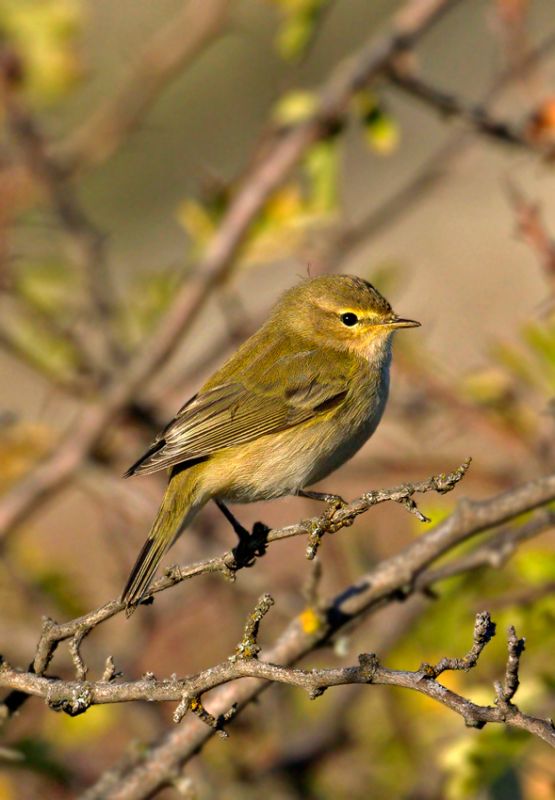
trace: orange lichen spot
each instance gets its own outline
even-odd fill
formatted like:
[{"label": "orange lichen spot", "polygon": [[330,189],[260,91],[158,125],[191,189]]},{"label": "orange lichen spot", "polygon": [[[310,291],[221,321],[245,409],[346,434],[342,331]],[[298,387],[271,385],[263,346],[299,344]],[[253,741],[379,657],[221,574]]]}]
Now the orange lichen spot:
[{"label": "orange lichen spot", "polygon": [[299,619],[303,632],[309,635],[315,635],[322,626],[322,619],[319,613],[313,607],[308,607],[299,615]]}]

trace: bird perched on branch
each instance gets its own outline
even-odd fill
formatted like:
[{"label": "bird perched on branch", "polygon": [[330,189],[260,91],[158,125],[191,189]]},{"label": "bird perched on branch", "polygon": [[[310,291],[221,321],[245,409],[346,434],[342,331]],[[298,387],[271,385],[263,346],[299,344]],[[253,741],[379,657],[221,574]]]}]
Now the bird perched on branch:
[{"label": "bird perched on branch", "polygon": [[245,503],[298,494],[328,501],[335,496],[306,491],[353,456],[375,430],[383,414],[388,395],[392,335],[398,329],[420,326],[416,321],[397,317],[387,300],[367,281],[350,275],[330,275],[307,280],[287,291],[275,306],[268,319],[179,411],[142,457],[126,472],[126,477],[169,469],[169,484],[153,526],[133,568],[121,598],[130,610],[145,596],[161,558],[207,502],[213,498],[230,519],[225,502]]}]

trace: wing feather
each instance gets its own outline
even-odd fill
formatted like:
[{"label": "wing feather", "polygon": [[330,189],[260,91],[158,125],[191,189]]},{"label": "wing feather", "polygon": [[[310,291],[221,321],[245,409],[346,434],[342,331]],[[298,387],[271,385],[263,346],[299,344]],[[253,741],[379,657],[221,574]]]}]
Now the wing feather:
[{"label": "wing feather", "polygon": [[346,398],[349,383],[342,374],[330,376],[329,367],[324,371],[314,351],[306,351],[292,356],[278,358],[265,373],[254,377],[247,372],[239,380],[207,388],[185,404],[176,416],[156,438],[147,452],[130,469],[126,475],[146,474],[179,464],[196,463],[223,449],[249,442],[268,434],[285,430],[317,416],[329,413]]}]

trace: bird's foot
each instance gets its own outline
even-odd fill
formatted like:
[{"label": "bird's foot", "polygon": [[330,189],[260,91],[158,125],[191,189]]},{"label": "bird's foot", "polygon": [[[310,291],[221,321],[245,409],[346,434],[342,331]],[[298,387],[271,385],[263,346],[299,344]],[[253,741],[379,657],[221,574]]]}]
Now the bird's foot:
[{"label": "bird's foot", "polygon": [[267,539],[270,528],[261,522],[256,522],[253,527],[252,532],[249,532],[235,517],[222,501],[216,500],[217,505],[231,525],[239,540],[233,551],[237,565],[235,568],[252,566],[257,558],[265,554],[267,546]]},{"label": "bird's foot", "polygon": [[266,551],[268,534],[271,529],[262,522],[255,522],[251,533],[246,532],[246,537],[241,538],[233,551],[236,563],[236,568],[250,567],[255,563],[256,559],[264,555]]}]

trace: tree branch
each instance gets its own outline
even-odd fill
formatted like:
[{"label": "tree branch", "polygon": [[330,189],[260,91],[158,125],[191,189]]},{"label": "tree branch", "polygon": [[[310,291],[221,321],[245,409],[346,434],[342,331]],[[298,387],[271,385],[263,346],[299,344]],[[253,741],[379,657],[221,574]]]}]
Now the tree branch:
[{"label": "tree branch", "polygon": [[[247,542],[241,542],[235,547],[220,555],[182,567],[174,566],[167,569],[165,575],[154,582],[149,590],[151,596],[163,591],[176,584],[203,574],[219,573],[233,581],[238,571],[253,564],[255,559],[263,554],[270,543],[297,536],[310,535],[316,530],[322,534],[336,532],[350,525],[356,517],[369,511],[373,506],[390,501],[402,504],[414,503],[413,494],[433,491],[443,494],[453,489],[466,473],[470,461],[466,462],[450,474],[441,474],[419,482],[370,492],[338,509],[330,516],[314,517],[280,529],[269,530],[264,526],[257,526]],[[95,627],[126,609],[125,604],[118,600],[114,600],[74,620],[60,624],[45,618],[33,665],[34,672],[39,676],[45,672],[59,643],[68,639],[71,643],[70,652],[78,675],[83,677],[86,671],[78,651],[83,640]]]},{"label": "tree branch", "polygon": [[[451,516],[398,555],[384,561],[346,590],[322,603],[317,618],[304,612],[287,627],[274,646],[260,655],[263,660],[274,664],[291,665],[351,623],[391,602],[416,590],[424,591],[433,585],[425,580],[427,574],[430,581],[434,573],[425,569],[427,565],[456,545],[485,530],[555,498],[555,475],[520,486],[512,492],[506,492],[488,500],[462,503]],[[185,720],[180,727],[153,746],[143,763],[136,765],[117,782],[117,793],[106,797],[124,800],[147,797],[164,783],[165,778],[189,759],[213,733],[193,720]],[[236,705],[239,711],[259,695],[267,685],[264,681],[246,680],[220,687],[212,692],[210,700],[211,713],[217,717]],[[83,800],[94,800],[104,796],[92,788],[83,795]],[[512,724],[519,727],[520,721],[516,716]]]},{"label": "tree branch", "polygon": [[231,5],[231,0],[190,0],[183,3],[183,9],[163,28],[156,33],[132,63],[126,76],[113,95],[103,102],[80,127],[58,146],[53,148],[53,156],[63,167],[65,172],[71,175],[101,163],[111,156],[140,124],[145,115],[168,84],[201,54],[224,31]]},{"label": "tree branch", "polygon": [[[501,723],[528,731],[555,747],[555,728],[551,720],[544,720],[524,714],[512,702],[518,688],[520,660],[524,647],[524,640],[517,638],[514,628],[509,628],[508,653],[504,681],[495,683],[496,698],[494,706],[479,706],[439,683],[436,679],[445,671],[467,671],[476,667],[482,651],[495,634],[495,627],[487,611],[476,615],[472,647],[463,658],[443,658],[435,665],[423,663],[417,671],[396,670],[383,667],[375,654],[360,654],[358,666],[330,669],[297,669],[257,659],[259,648],[253,631],[251,619],[247,622],[249,646],[244,648],[245,639],[239,644],[234,656],[193,676],[180,679],[175,676],[166,680],[158,680],[150,673],[139,680],[130,682],[116,682],[112,677],[97,682],[67,681],[19,672],[5,663],[0,666],[0,685],[44,698],[51,709],[75,716],[85,712],[92,705],[135,701],[180,702],[174,714],[174,722],[180,722],[188,711],[193,711],[211,730],[217,730],[236,713],[237,706],[216,717],[204,708],[201,698],[204,693],[235,680],[248,677],[264,681],[282,683],[304,689],[313,700],[331,687],[352,684],[366,684],[398,686],[419,692],[439,702],[462,716],[467,726],[481,728],[488,723]],[[253,614],[258,623],[274,602],[268,594],[260,599]]]},{"label": "tree branch", "polygon": [[[261,660],[272,665],[265,674],[242,672],[243,677],[265,677],[263,681],[243,681],[216,688],[210,698],[210,716],[216,723],[210,728],[187,719],[181,728],[156,746],[142,765],[135,768],[125,780],[124,797],[143,797],[159,786],[161,760],[175,768],[197,750],[210,734],[220,729],[224,715],[247,704],[267,685],[266,680],[279,680],[279,669],[290,666],[316,647],[328,642],[341,631],[359,622],[366,615],[415,592],[426,592],[435,582],[477,567],[470,555],[436,570],[427,568],[438,558],[472,536],[555,499],[555,474],[522,485],[487,500],[461,503],[452,515],[395,556],[385,560],[337,596],[319,601],[315,609],[313,597],[306,610],[291,622],[274,646],[261,654]],[[138,699],[146,684],[139,682],[114,684],[115,668],[107,661],[102,680],[92,683],[85,680],[86,668],[79,654],[79,646],[84,636],[98,624],[124,609],[121,603],[113,601],[83,617],[60,625],[46,619],[35,659],[33,672],[21,673],[5,668],[0,684],[13,687],[12,695],[17,701],[13,707],[7,697],[4,708],[6,713],[19,704],[27,689],[33,694],[40,694],[48,688],[52,701],[62,703],[66,712],[79,713],[91,702],[108,702],[108,686],[117,684],[120,700]],[[493,535],[488,543],[477,548],[484,565],[500,566],[509,551],[502,548],[509,541],[510,548],[553,524],[554,513],[546,509],[522,525]],[[461,475],[458,471],[451,476],[443,476],[413,485],[367,494],[335,512],[332,522],[339,524],[339,516],[347,525],[353,514],[387,499],[398,501],[404,487],[405,496],[412,496],[415,487],[445,490],[450,480]],[[223,556],[183,568],[173,568],[153,585],[153,592],[161,591],[179,580],[212,571],[237,570],[236,552],[230,551]],[[72,639],[72,655],[79,680],[67,682],[67,693],[43,675],[59,642]],[[191,701],[198,698],[204,683],[182,683],[173,679],[157,683],[157,699],[180,699],[180,711],[191,709]],[[266,600],[253,618],[234,660],[241,661],[241,652],[256,653],[256,626],[270,602]],[[269,541],[308,533],[322,518],[314,519],[266,533]],[[211,674],[219,679],[232,680],[227,661]],[[511,724],[522,727],[531,723],[510,710]],[[480,712],[479,721],[496,721],[497,708],[494,712]],[[504,553],[496,562],[491,557],[492,543]],[[545,725],[538,723],[537,735],[545,735]],[[152,685],[152,675],[142,679]]]},{"label": "tree branch", "polygon": [[44,192],[61,226],[85,281],[91,301],[88,310],[97,337],[91,337],[91,329],[81,331],[81,326],[76,326],[74,332],[80,350],[94,368],[100,382],[108,376],[110,361],[119,361],[123,355],[117,339],[111,330],[116,318],[113,286],[107,263],[105,248],[105,237],[87,218],[64,170],[48,155],[46,141],[36,120],[16,92],[6,75],[2,75],[2,96],[9,130],[27,169]]},{"label": "tree branch", "polygon": [[486,106],[471,103],[454,94],[439,89],[428,82],[417,76],[400,70],[393,64],[388,71],[387,76],[391,83],[398,88],[435,109],[445,116],[458,118],[465,122],[482,135],[496,141],[534,151],[550,159],[553,155],[553,148],[540,145],[529,138],[524,130],[492,115]]}]

